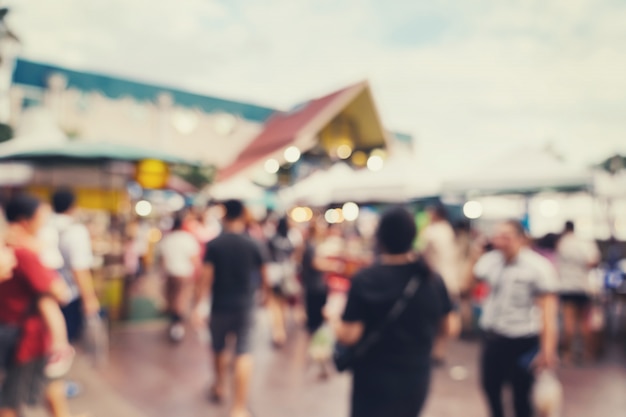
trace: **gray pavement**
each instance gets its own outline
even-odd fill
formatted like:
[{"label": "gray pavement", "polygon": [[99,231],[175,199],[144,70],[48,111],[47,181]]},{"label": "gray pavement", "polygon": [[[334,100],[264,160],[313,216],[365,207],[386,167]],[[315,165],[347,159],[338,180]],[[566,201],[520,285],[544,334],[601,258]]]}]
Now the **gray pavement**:
[{"label": "gray pavement", "polygon": [[[157,322],[119,328],[113,333],[110,364],[106,369],[95,371],[83,360],[76,364],[73,377],[85,383],[85,394],[72,401],[72,409],[78,412],[89,411],[91,416],[164,417],[228,416],[227,406],[216,407],[207,401],[207,391],[211,378],[209,348],[191,333],[180,346],[173,346],[165,338],[164,323]],[[256,417],[340,417],[348,415],[349,381],[348,375],[333,375],[328,381],[320,381],[307,359],[307,339],[304,333],[294,327],[291,332],[291,342],[279,352],[270,348],[266,317],[261,313],[256,338],[255,358],[257,364],[252,388],[251,405]],[[563,369],[559,372],[565,388],[565,417],[617,416],[626,415],[626,367],[618,360],[610,360],[592,367]],[[478,347],[476,343],[459,341],[452,343],[449,366],[464,366],[467,371],[467,379],[455,382],[450,375],[449,368],[435,371],[430,397],[423,417],[487,417],[479,387],[477,367]]]}]

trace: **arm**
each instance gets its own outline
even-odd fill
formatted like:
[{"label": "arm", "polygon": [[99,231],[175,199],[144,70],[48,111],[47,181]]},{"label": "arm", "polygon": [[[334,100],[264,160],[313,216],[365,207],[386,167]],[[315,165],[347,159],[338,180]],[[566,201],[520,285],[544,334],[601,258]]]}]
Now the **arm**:
[{"label": "arm", "polygon": [[199,279],[198,279],[195,287],[194,298],[194,306],[197,308],[203,303],[207,301],[210,295],[213,284],[214,278],[214,267],[212,263],[205,263],[202,268]]},{"label": "arm", "polygon": [[440,334],[445,337],[452,338],[457,338],[461,331],[460,319],[458,313],[453,311],[447,314],[442,320],[440,328]]},{"label": "arm", "polygon": [[543,328],[540,339],[540,354],[538,366],[551,368],[555,366],[557,362],[558,328],[557,320],[558,312],[558,300],[556,294],[546,294],[539,297],[538,304],[542,311],[543,323]]},{"label": "arm", "polygon": [[70,296],[71,296],[69,287],[67,285],[63,280],[59,278],[54,280],[51,285],[49,291],[50,296],[55,299],[56,302],[62,305],[67,304],[70,300]]},{"label": "arm", "polygon": [[364,332],[364,324],[361,322],[348,322],[337,320],[331,323],[334,330],[338,342],[344,345],[349,346],[355,345],[362,337]]},{"label": "arm", "polygon": [[88,316],[96,315],[100,309],[100,305],[94,289],[92,272],[88,269],[81,269],[72,271],[82,299],[84,312]]}]

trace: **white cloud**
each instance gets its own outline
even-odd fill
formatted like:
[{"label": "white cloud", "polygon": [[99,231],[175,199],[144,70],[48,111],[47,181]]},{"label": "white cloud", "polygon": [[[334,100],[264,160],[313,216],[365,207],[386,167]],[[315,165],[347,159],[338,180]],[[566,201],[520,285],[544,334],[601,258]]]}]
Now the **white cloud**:
[{"label": "white cloud", "polygon": [[[449,0],[426,2],[377,2],[370,0],[282,0],[248,1],[184,0],[177,2],[137,0],[58,0],[54,3],[43,0],[19,0],[10,21],[24,41],[27,57],[180,85],[208,93],[284,107],[364,78],[370,78],[384,119],[389,126],[415,133],[426,160],[441,174],[461,172],[467,164],[519,144],[554,141],[572,158],[585,164],[617,150],[626,151],[626,28],[626,6],[615,0],[498,1],[481,0],[462,4]],[[408,38],[403,42],[396,42],[394,28],[408,28]],[[432,18],[441,28],[418,27]]]}]

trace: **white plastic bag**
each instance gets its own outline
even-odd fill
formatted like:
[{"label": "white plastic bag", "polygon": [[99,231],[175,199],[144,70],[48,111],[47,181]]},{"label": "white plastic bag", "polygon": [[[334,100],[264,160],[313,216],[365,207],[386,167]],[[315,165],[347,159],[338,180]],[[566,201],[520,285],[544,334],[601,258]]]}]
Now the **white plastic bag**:
[{"label": "white plastic bag", "polygon": [[538,417],[560,417],[562,408],[563,398],[563,388],[555,373],[550,370],[543,370],[538,374],[533,388],[532,397],[533,405]]},{"label": "white plastic bag", "polygon": [[309,348],[309,355],[314,362],[326,362],[331,360],[333,353],[335,338],[332,330],[329,325],[325,324],[316,331],[312,336]]},{"label": "white plastic bag", "polygon": [[84,332],[82,340],[84,349],[90,356],[95,367],[96,366],[104,366],[108,363],[109,346],[109,342],[107,324],[104,318],[99,315],[94,315],[86,318]]}]

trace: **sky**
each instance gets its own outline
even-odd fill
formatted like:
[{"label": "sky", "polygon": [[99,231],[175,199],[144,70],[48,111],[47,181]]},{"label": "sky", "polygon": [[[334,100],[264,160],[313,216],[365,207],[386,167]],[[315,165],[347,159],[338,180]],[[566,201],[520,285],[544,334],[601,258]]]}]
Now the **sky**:
[{"label": "sky", "polygon": [[1,2],[13,8],[7,22],[23,41],[22,55],[31,59],[176,86],[198,92],[286,109],[300,102],[365,79],[370,81],[383,121],[388,128],[412,134],[417,140],[416,154],[423,168],[442,178],[454,178],[502,154],[526,146],[545,146],[549,143],[574,164],[594,164],[616,152],[626,152],[626,0],[431,0],[427,2],[408,0],[160,0],[19,0]]}]

